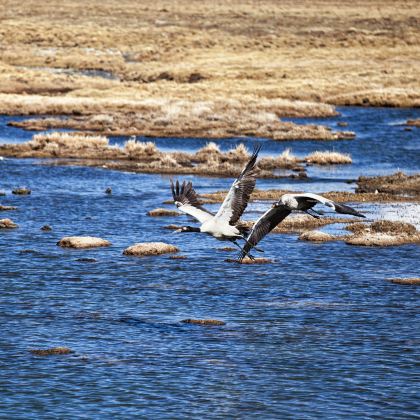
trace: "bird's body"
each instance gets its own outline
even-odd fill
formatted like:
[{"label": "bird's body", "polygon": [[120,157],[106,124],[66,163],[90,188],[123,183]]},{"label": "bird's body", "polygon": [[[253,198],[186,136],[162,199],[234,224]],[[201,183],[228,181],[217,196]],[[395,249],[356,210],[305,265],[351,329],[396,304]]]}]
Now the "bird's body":
[{"label": "bird's body", "polygon": [[256,246],[265,236],[294,211],[302,211],[318,219],[320,214],[311,209],[318,203],[328,206],[338,213],[344,214],[348,214],[360,217],[366,217],[349,206],[335,202],[317,194],[309,193],[299,193],[297,194],[285,194],[268,210],[257,220],[247,238],[239,258],[240,261],[249,254],[252,248]]},{"label": "bird's body", "polygon": [[254,151],[249,161],[239,176],[233,183],[221,206],[216,214],[211,213],[201,206],[196,193],[192,186],[191,182],[186,183],[185,180],[181,186],[177,180],[175,184],[171,181],[171,188],[175,204],[181,211],[197,219],[202,225],[198,228],[186,226],[178,230],[181,232],[199,232],[208,234],[219,240],[228,240],[236,243],[236,239],[243,239],[248,230],[239,224],[239,220],[243,213],[247,205],[256,182],[256,162],[260,148],[259,145]]}]

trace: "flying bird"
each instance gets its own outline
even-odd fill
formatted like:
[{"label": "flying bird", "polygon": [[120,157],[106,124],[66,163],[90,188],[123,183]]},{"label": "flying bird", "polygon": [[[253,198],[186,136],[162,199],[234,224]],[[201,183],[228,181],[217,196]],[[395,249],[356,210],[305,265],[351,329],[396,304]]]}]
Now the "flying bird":
[{"label": "flying bird", "polygon": [[331,208],[338,213],[351,215],[364,218],[365,216],[349,206],[338,203],[316,194],[310,193],[299,193],[297,194],[285,194],[268,210],[257,220],[247,238],[244,246],[239,256],[239,261],[241,261],[248,255],[253,258],[249,253],[264,237],[287,217],[293,211],[302,211],[316,218],[320,218],[320,213],[312,209],[316,204],[322,204]]},{"label": "flying bird", "polygon": [[204,208],[199,201],[191,182],[175,183],[171,180],[171,188],[174,201],[179,210],[195,218],[201,223],[200,227],[183,226],[178,232],[199,232],[208,234],[219,240],[227,240],[232,242],[240,248],[240,246],[236,241],[239,239],[245,239],[245,235],[249,232],[248,228],[239,224],[239,220],[246,208],[256,183],[256,161],[261,147],[259,144],[254,150],[250,159],[239,176],[233,183],[217,213],[214,214]]}]

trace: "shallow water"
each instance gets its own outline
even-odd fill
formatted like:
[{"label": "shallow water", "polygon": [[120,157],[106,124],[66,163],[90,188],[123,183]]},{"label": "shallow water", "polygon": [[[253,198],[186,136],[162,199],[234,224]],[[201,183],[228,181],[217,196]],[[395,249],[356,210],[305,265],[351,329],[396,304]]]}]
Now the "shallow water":
[{"label": "shallow water", "polygon": [[[239,266],[223,261],[234,254],[217,250],[227,244],[195,234],[176,234],[162,227],[172,223],[192,223],[185,217],[151,218],[145,214],[169,198],[168,177],[117,172],[93,168],[44,166],[38,160],[0,160],[1,187],[8,195],[0,198],[1,204],[18,206],[20,210],[0,213],[20,224],[18,229],[0,232],[0,277],[2,281],[0,320],[3,328],[0,337],[0,418],[288,418],[292,419],[381,418],[419,418],[418,389],[420,347],[419,316],[419,287],[391,284],[386,278],[418,276],[419,247],[413,245],[373,249],[348,246],[341,242],[315,244],[298,241],[296,235],[269,235],[260,245],[275,262],[267,265]],[[258,187],[312,188],[322,191],[355,187],[344,180],[351,178],[368,162],[368,171],[392,172],[399,168],[413,172],[420,164],[418,131],[406,132],[391,122],[419,115],[417,110],[375,110],[354,108],[342,110],[351,130],[370,125],[356,140],[339,142],[291,142],[286,146],[304,154],[316,149],[333,149],[352,153],[355,169],[339,167],[333,172],[313,168],[318,180],[304,182],[260,181]],[[165,241],[179,246],[187,260],[171,260],[168,256],[140,258],[122,256],[123,248],[141,241]],[[54,244],[66,235],[96,235],[112,241],[112,247],[92,250],[65,250]],[[195,182],[198,191],[210,191],[225,188],[232,180],[187,176]],[[29,349],[66,346],[75,351],[69,356],[33,357]],[[179,323],[184,318],[213,318],[226,321],[225,327],[203,327]],[[204,140],[161,141],[160,146],[197,149]],[[31,133],[0,126],[0,137],[21,141]],[[23,184],[33,189],[31,196],[12,196],[10,189]],[[264,142],[265,153],[282,152],[284,143]],[[358,150],[357,143],[370,142],[364,153]],[[376,207],[359,205],[373,217]],[[96,263],[77,262],[77,258],[97,258]],[[224,149],[238,140],[219,141]],[[44,233],[40,227],[48,223],[54,230]],[[103,193],[108,185],[114,190],[110,197]],[[263,204],[257,203],[250,210],[262,210]]]}]

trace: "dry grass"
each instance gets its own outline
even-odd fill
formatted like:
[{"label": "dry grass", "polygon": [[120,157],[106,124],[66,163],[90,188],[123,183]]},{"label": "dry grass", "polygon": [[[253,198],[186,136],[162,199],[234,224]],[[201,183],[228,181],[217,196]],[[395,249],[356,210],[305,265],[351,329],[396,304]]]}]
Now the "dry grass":
[{"label": "dry grass", "polygon": [[57,245],[61,247],[68,248],[84,249],[89,248],[110,246],[112,244],[108,241],[100,238],[87,236],[84,237],[80,236],[75,236],[73,237],[65,237],[58,241]]},{"label": "dry grass", "polygon": [[[54,163],[66,165],[93,166],[118,170],[149,173],[208,175],[212,176],[235,177],[239,175],[250,154],[244,145],[240,144],[232,150],[222,153],[214,143],[210,143],[195,153],[171,152],[160,152],[154,142],[139,142],[134,138],[127,141],[123,147],[110,146],[106,137],[89,135],[81,133],[67,133],[55,132],[53,133],[35,135],[31,141],[21,144],[0,145],[0,153],[5,156],[25,158],[61,158]],[[305,175],[305,169],[296,163],[290,164],[290,159],[266,159],[259,160],[258,166],[260,170],[259,177],[268,178],[275,178],[279,176],[274,174],[274,169],[291,169]]]},{"label": "dry grass", "polygon": [[11,229],[16,228],[19,226],[16,224],[11,220],[6,218],[7,219],[0,219],[0,229]]},{"label": "dry grass", "polygon": [[66,347],[53,347],[55,348],[43,349],[34,349],[30,350],[31,353],[37,356],[61,355],[64,355],[73,353],[74,352],[70,349]]},{"label": "dry grass", "polygon": [[260,258],[262,257],[254,258],[252,259],[247,256],[241,261],[240,261],[236,259],[228,259],[224,260],[227,262],[231,262],[235,263],[248,265],[255,264],[266,264],[271,263],[274,261],[268,258]]},{"label": "dry grass", "polygon": [[414,120],[408,120],[406,124],[406,125],[411,126],[420,127],[420,119],[416,119]]},{"label": "dry grass", "polygon": [[223,321],[212,319],[185,319],[180,322],[184,323],[197,325],[204,326],[222,326],[227,324]]},{"label": "dry grass", "polygon": [[[327,192],[319,194],[334,201],[341,202],[412,202],[412,201],[416,202],[420,201],[420,195],[413,196],[409,197],[405,196],[400,196],[388,193],[384,193],[366,192],[362,193],[344,192]],[[275,189],[263,190],[255,189],[251,196],[251,202],[257,200],[277,201],[283,194],[296,192],[298,191],[279,190]],[[201,194],[200,197],[205,201],[211,203],[216,203],[223,202],[224,198],[226,195],[227,191],[224,190],[211,193]]]},{"label": "dry grass", "polygon": [[415,196],[420,196],[420,174],[408,175],[401,172],[398,172],[392,175],[372,177],[359,177],[357,184],[358,185],[356,192],[367,193],[373,192],[393,194],[397,195],[408,194]]},{"label": "dry grass", "polygon": [[317,230],[310,230],[312,231],[307,231],[302,233],[299,237],[299,240],[309,241],[316,242],[325,242],[337,240],[338,239],[334,236]]},{"label": "dry grass", "polygon": [[305,157],[305,161],[308,163],[320,165],[344,164],[351,164],[352,162],[351,156],[348,154],[343,154],[338,152],[324,151],[315,151]]},{"label": "dry grass", "polygon": [[148,243],[138,243],[129,247],[123,251],[123,255],[138,256],[148,256],[159,255],[169,253],[174,253],[179,252],[179,249],[175,246],[161,242],[152,242]]},{"label": "dry grass", "polygon": [[162,208],[158,208],[148,212],[147,214],[152,217],[162,217],[173,216],[177,216],[181,215],[181,213],[174,210],[171,210]]},{"label": "dry grass", "polygon": [[[323,126],[317,125],[300,125],[289,122],[283,122],[273,113],[270,118],[265,117],[263,121],[254,106],[247,101],[231,100],[228,104],[219,100],[208,103],[209,112],[207,116],[197,114],[195,103],[190,101],[165,99],[157,102],[149,100],[141,99],[132,107],[122,105],[120,110],[108,115],[101,114],[99,119],[96,115],[91,115],[92,111],[78,112],[86,115],[70,117],[66,119],[57,118],[32,119],[10,123],[14,126],[32,130],[42,130],[58,128],[76,129],[104,134],[121,135],[139,135],[151,137],[193,137],[222,138],[242,136],[262,137],[277,140],[299,140],[303,139],[326,140],[337,140],[355,137],[353,132],[335,132]],[[95,107],[99,112],[103,112],[100,107]]]},{"label": "dry grass", "polygon": [[351,230],[354,232],[351,236],[344,238],[346,243],[351,245],[366,246],[391,246],[409,244],[420,244],[420,234],[412,224],[402,222],[382,220],[374,222],[369,225],[361,224],[355,224]]},{"label": "dry grass", "polygon": [[[88,0],[51,1],[45,2],[4,0],[0,9],[1,31],[0,78],[0,114],[45,114],[102,115],[88,122],[106,133],[115,130],[129,134],[165,135],[202,136],[208,129],[209,137],[264,134],[270,138],[301,138],[305,133],[276,119],[283,116],[325,116],[334,114],[333,105],[419,106],[420,102],[418,77],[419,14],[416,0],[396,3],[390,0],[354,1],[322,0],[284,1],[264,0],[257,2],[242,0],[219,2],[148,0],[139,3],[132,0],[112,1]],[[324,130],[314,130],[318,139],[329,134]],[[146,120],[132,124],[136,118],[129,117],[132,112]],[[91,70],[103,72],[88,75]]]},{"label": "dry grass", "polygon": [[391,282],[396,284],[411,285],[420,285],[420,278],[392,278],[387,280],[391,281]]}]

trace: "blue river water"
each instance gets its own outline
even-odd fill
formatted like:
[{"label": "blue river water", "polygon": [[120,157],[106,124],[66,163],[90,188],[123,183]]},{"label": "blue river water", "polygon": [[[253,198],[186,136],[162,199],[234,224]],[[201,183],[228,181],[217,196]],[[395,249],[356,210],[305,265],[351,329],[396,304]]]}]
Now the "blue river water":
[{"label": "blue river water", "polygon": [[[419,247],[414,245],[384,248],[351,247],[341,242],[318,244],[302,242],[294,234],[269,235],[261,244],[266,256],[274,259],[273,264],[241,266],[224,261],[236,255],[219,249],[227,244],[193,233],[178,234],[163,228],[169,224],[193,223],[185,217],[150,218],[146,213],[171,198],[166,176],[127,173],[94,168],[49,166],[38,160],[0,159],[0,190],[7,192],[0,204],[19,206],[17,211],[1,212],[0,218],[10,217],[20,228],[0,231],[0,325],[0,418],[11,419],[45,418],[52,419],[154,418],[373,419],[419,419],[420,335],[419,302],[420,288],[390,283],[389,277],[419,277]],[[355,188],[345,181],[363,174],[392,173],[399,169],[409,172],[419,171],[420,130],[406,131],[399,124],[409,118],[419,118],[420,109],[396,109],[343,108],[339,117],[319,121],[335,127],[338,121],[347,121],[358,138],[339,142],[263,142],[264,154],[279,154],[286,146],[302,156],[314,150],[335,150],[352,154],[354,164],[333,168],[310,168],[307,181],[258,180],[258,188],[274,187],[323,191]],[[186,259],[172,259],[168,256],[140,258],[121,255],[126,246],[145,241],[164,241],[178,246]],[[55,246],[60,237],[74,235],[98,236],[111,241],[113,246],[88,250],[70,250]],[[0,142],[26,141],[34,134],[4,125],[17,117],[0,118]],[[206,143],[206,139],[156,139],[159,148],[194,150]],[[199,192],[226,189],[232,180],[201,177],[185,177],[193,180]],[[64,345],[74,351],[69,355],[38,357],[29,350],[50,348]],[[225,326],[206,327],[180,323],[185,318],[225,320]],[[12,188],[25,185],[33,189],[30,196],[13,196]],[[228,149],[244,139],[219,140],[222,149]],[[39,229],[47,223],[54,229],[46,233]],[[97,262],[82,262],[79,258],[93,258]],[[108,186],[114,191],[110,196],[103,192]]]}]

